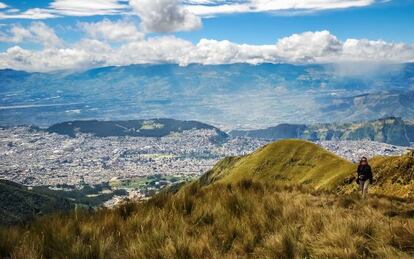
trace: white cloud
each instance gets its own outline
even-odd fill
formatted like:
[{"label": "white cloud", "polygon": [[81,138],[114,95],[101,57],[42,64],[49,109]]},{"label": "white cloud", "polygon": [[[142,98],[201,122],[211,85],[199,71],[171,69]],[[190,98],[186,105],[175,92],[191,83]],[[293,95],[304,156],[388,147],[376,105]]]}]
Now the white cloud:
[{"label": "white cloud", "polygon": [[[352,62],[370,64],[414,62],[414,45],[399,43],[390,43],[382,41],[371,41],[364,39],[350,39],[341,41],[327,31],[319,32],[307,32],[286,37],[279,40],[274,44],[268,45],[260,45],[238,44],[227,41],[221,41],[202,39],[196,44],[173,36],[153,37],[138,40],[128,41],[116,46],[96,39],[85,39],[69,47],[53,48],[48,46],[39,51],[26,50],[16,46],[0,54],[0,68],[10,68],[34,71],[47,71],[63,69],[80,69],[98,66],[139,64],[148,63],[175,63],[181,65],[187,65],[192,63],[207,64],[249,63],[254,64],[269,62],[274,63],[334,63],[339,64]],[[29,37],[23,32],[16,33],[16,41]]]},{"label": "white cloud", "polygon": [[50,8],[57,13],[62,15],[75,16],[82,16],[105,15],[118,14],[123,12],[128,6],[117,0],[55,0],[50,4]]},{"label": "white cloud", "polygon": [[8,32],[9,33],[0,33],[0,41],[7,42],[18,43],[27,42],[33,42],[41,44],[46,48],[54,48],[62,46],[62,42],[56,34],[54,30],[42,22],[33,22],[26,28],[19,25],[12,25]]},{"label": "white cloud", "polygon": [[295,10],[304,11],[311,11],[335,9],[339,9],[368,6],[375,3],[377,0],[256,0],[234,1],[212,1],[205,3],[201,0],[194,1],[186,1],[186,8],[195,14],[202,16],[210,16],[222,14],[254,12],[266,12],[289,11]]},{"label": "white cloud", "polygon": [[130,4],[140,17],[143,29],[152,32],[164,32],[187,31],[195,30],[202,26],[201,19],[186,9],[180,6],[178,0],[130,0]]},{"label": "white cloud", "polygon": [[364,39],[360,40],[354,39],[347,39],[343,44],[343,52],[344,60],[347,56],[349,61],[379,60],[386,60],[396,62],[406,59],[406,57],[411,57],[411,60],[406,61],[414,61],[413,55],[414,49],[414,45],[409,45],[401,43],[388,43],[382,40],[376,41],[371,41]]},{"label": "white cloud", "polygon": [[102,20],[102,21],[94,23],[79,23],[80,27],[84,30],[89,37],[95,39],[106,40],[115,42],[120,41],[131,41],[142,40],[144,37],[144,33],[140,32],[137,28],[133,22],[131,22],[120,20],[113,22],[107,19]]},{"label": "white cloud", "polygon": [[327,60],[333,59],[339,55],[341,55],[342,48],[342,44],[335,36],[331,34],[327,31],[319,31],[317,32],[307,32],[300,34],[294,34],[288,37],[283,38],[279,40],[276,45],[276,49],[278,54],[292,61],[297,62],[308,62],[317,61],[322,62],[326,59]]},{"label": "white cloud", "polygon": [[[85,16],[131,14],[131,7],[136,11],[144,22],[143,24],[149,31],[164,32],[193,30],[198,28],[202,25],[199,16],[205,17],[225,14],[255,12],[278,12],[299,13],[313,11],[336,9],[341,9],[368,6],[372,4],[386,2],[382,0],[54,0],[49,4],[48,8],[36,8],[14,13],[0,12],[0,19],[45,19],[63,16]],[[4,3],[0,2],[0,10],[8,7]]]},{"label": "white cloud", "polygon": [[196,45],[195,45],[193,50],[185,56],[186,60],[181,60],[181,64],[185,65],[190,63],[213,64],[240,63],[249,63],[254,64],[266,62],[278,62],[282,61],[276,52],[275,45],[258,45],[238,44],[227,41],[228,40],[220,41],[203,39]]},{"label": "white cloud", "polygon": [[48,9],[36,8],[32,8],[34,9],[29,9],[25,11],[21,12],[17,9],[13,9],[11,13],[10,9],[9,8],[8,12],[0,12],[0,19],[30,19],[35,20],[42,19],[46,19],[58,17],[58,15],[52,12],[52,11]]},{"label": "white cloud", "polygon": [[7,12],[0,12],[0,19],[45,19],[54,18],[62,16],[84,16],[107,15],[123,14],[132,8],[123,0],[58,0],[54,0],[49,4],[48,8],[34,8],[23,11],[19,11],[11,13]]}]

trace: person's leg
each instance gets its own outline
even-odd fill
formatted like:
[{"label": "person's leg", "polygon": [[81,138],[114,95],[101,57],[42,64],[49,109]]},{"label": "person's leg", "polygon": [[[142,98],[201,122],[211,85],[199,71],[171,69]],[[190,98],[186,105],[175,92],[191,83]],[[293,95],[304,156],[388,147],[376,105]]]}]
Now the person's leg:
[{"label": "person's leg", "polygon": [[363,197],[364,194],[364,183],[365,181],[360,180],[359,182],[359,186],[360,192]]},{"label": "person's leg", "polygon": [[366,197],[368,192],[369,184],[370,181],[368,180],[366,180],[363,185],[363,197]]}]

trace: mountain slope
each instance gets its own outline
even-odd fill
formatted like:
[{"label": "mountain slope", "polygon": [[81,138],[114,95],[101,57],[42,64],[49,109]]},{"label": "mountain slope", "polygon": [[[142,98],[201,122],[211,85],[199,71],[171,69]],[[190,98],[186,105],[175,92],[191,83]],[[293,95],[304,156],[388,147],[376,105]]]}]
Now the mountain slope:
[{"label": "mountain slope", "polygon": [[318,140],[361,140],[365,139],[390,144],[404,146],[409,146],[410,142],[414,142],[414,136],[412,133],[411,125],[404,122],[401,118],[390,117],[381,119],[369,121],[339,124],[340,123],[303,125],[297,124],[282,124],[265,129],[245,131],[234,131],[230,132],[230,135],[235,136],[245,136],[257,138],[261,138],[275,140],[287,138],[298,138],[315,141]]},{"label": "mountain slope", "polygon": [[222,161],[203,177],[200,181],[209,182],[213,182],[218,180],[226,183],[238,181],[242,179],[250,179],[281,182],[296,184],[306,184],[318,188],[331,190],[347,176],[351,173],[354,168],[353,164],[327,151],[315,144],[306,141],[298,140],[281,140],[267,145],[249,155],[239,158],[233,158],[229,164],[229,159]]},{"label": "mountain slope", "polygon": [[51,133],[55,133],[72,136],[73,138],[77,132],[82,133],[88,133],[99,137],[118,136],[154,137],[161,137],[166,136],[172,133],[195,129],[202,129],[215,130],[219,138],[226,138],[227,134],[210,125],[195,121],[183,121],[171,119],[152,119],[148,120],[139,120],[117,121],[100,121],[96,120],[76,121],[72,121],[55,124],[49,127],[47,131]]},{"label": "mountain slope", "polygon": [[[343,193],[350,193],[358,190],[355,181],[356,165],[329,152],[317,145],[303,140],[282,140],[267,145],[253,153],[245,156],[239,157],[226,158],[218,163],[214,168],[201,177],[199,181],[204,185],[217,182],[224,183],[232,183],[248,179],[274,184],[282,183],[282,184],[305,185],[313,189],[333,191]],[[412,152],[401,156],[391,157],[374,157],[370,162],[376,182],[370,189],[372,193],[401,198],[414,199],[414,156]]]},{"label": "mountain slope", "polygon": [[[375,183],[370,188],[370,192],[383,195],[404,198],[414,199],[414,151],[412,151],[402,156],[386,157],[376,157],[370,160],[370,163],[373,169]],[[345,184],[338,188],[343,193],[350,193],[356,190],[356,186],[352,184]],[[344,181],[347,182],[352,182],[353,176]]]},{"label": "mountain slope", "polygon": [[43,194],[32,191],[21,185],[5,180],[0,180],[0,224],[15,224],[24,222],[36,216],[50,213],[58,211],[66,211],[73,208],[73,204],[65,199],[50,195]]}]

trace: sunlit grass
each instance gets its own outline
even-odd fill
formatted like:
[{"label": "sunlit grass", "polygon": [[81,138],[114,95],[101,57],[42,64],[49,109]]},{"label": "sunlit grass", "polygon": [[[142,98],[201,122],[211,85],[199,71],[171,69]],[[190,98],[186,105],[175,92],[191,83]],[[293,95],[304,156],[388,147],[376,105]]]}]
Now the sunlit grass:
[{"label": "sunlit grass", "polygon": [[[67,215],[55,215],[42,218],[27,227],[4,228],[0,232],[1,256],[16,258],[190,258],[222,258],[247,257],[270,258],[357,258],[361,257],[382,258],[407,258],[414,255],[414,219],[403,213],[414,204],[371,196],[367,201],[360,200],[358,195],[339,196],[327,193],[315,193],[305,188],[286,186],[279,186],[248,180],[243,180],[232,184],[214,184],[206,187],[194,182],[176,194],[162,193],[143,203],[126,203],[113,210],[103,209],[94,213],[80,212]],[[394,211],[393,217],[387,216],[390,210]]]}]

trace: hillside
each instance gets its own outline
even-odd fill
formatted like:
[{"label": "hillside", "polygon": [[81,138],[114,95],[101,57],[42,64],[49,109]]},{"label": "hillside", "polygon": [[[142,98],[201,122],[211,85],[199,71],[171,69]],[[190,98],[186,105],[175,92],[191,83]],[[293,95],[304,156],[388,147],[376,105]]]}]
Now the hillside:
[{"label": "hillside", "polygon": [[266,145],[253,153],[243,157],[226,159],[220,162],[210,171],[203,176],[200,181],[209,183],[217,181],[225,183],[239,181],[243,179],[251,179],[269,182],[280,182],[290,184],[306,184],[318,189],[323,189],[332,190],[347,176],[353,171],[355,166],[351,163],[327,151],[315,144],[300,140],[283,140]]},{"label": "hillside", "polygon": [[153,119],[149,120],[139,120],[117,121],[100,121],[96,120],[82,121],[72,121],[55,124],[49,127],[47,131],[51,133],[55,133],[72,136],[73,138],[77,132],[82,133],[88,133],[99,137],[120,136],[151,137],[163,137],[172,133],[195,129],[207,129],[216,131],[219,139],[226,139],[227,134],[210,125],[194,121],[183,121],[171,119]]},{"label": "hillside", "polygon": [[412,126],[410,123],[405,123],[402,119],[393,117],[364,122],[359,122],[339,124],[340,123],[322,124],[299,125],[293,124],[282,124],[264,129],[245,131],[234,131],[230,132],[230,135],[235,136],[244,136],[274,140],[289,138],[297,138],[315,141],[318,140],[361,140],[365,139],[394,145],[405,146],[409,146],[410,142],[414,142],[414,138]]},{"label": "hillside", "polygon": [[[246,179],[285,184],[304,185],[319,190],[338,191],[348,193],[356,191],[355,177],[356,165],[335,155],[312,143],[300,140],[282,140],[267,145],[253,153],[242,157],[227,158],[219,162],[215,167],[200,178],[200,183],[207,184],[216,182],[229,183]],[[370,162],[376,183],[371,189],[372,193],[402,198],[414,199],[414,155],[410,153],[402,156],[392,157],[375,157]]]},{"label": "hillside", "polygon": [[[401,198],[405,198],[414,199],[414,151],[412,151],[402,156],[388,157],[376,157],[371,159],[370,163],[373,169],[375,181],[375,183],[370,190],[373,193]],[[345,193],[350,193],[356,190],[355,185],[344,185],[339,188],[340,192]],[[349,182],[353,177],[345,179],[345,182]]]},{"label": "hillside", "polygon": [[[284,258],[412,258],[414,254],[414,204],[412,199],[402,198],[405,194],[397,192],[398,186],[387,196],[371,196],[364,201],[355,193],[342,192],[350,183],[355,166],[311,143],[300,140],[284,140],[268,145],[247,156],[224,159],[199,180],[166,190],[143,202],[128,202],[114,209],[103,209],[93,213],[80,211],[67,215],[56,215],[43,218],[28,226],[0,229],[0,256],[16,258],[26,257],[35,258],[194,258]],[[403,180],[399,184],[405,185],[412,183],[413,158],[410,154],[402,157],[378,158],[373,161],[374,171],[378,171],[380,185],[397,175]],[[396,200],[390,196],[402,196]],[[24,234],[24,243],[20,240]]]},{"label": "hillside", "polygon": [[67,211],[74,207],[74,205],[66,199],[55,196],[29,190],[24,186],[5,180],[0,180],[0,224],[11,224],[22,223],[37,216],[59,211]]}]

